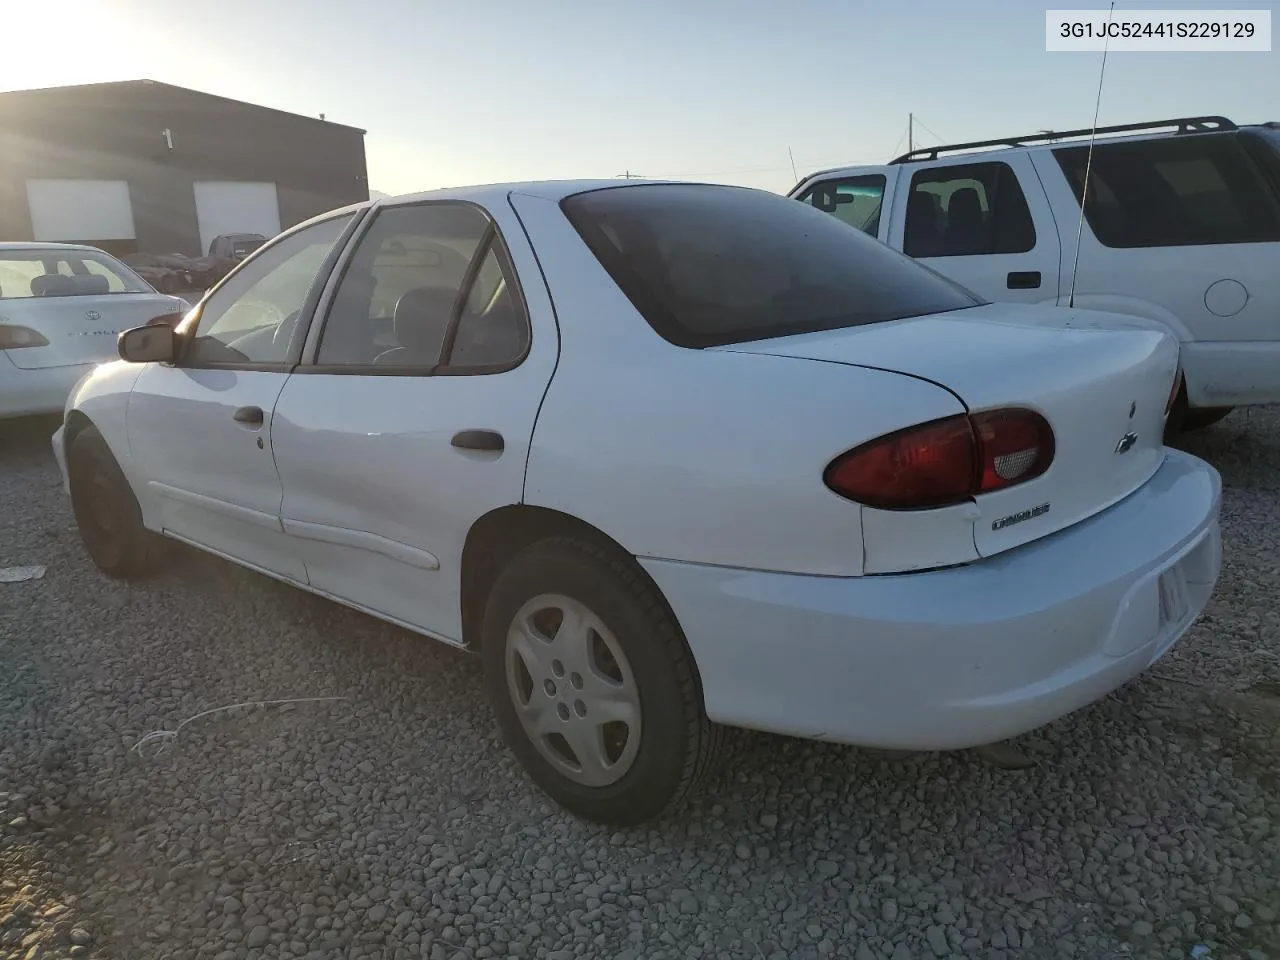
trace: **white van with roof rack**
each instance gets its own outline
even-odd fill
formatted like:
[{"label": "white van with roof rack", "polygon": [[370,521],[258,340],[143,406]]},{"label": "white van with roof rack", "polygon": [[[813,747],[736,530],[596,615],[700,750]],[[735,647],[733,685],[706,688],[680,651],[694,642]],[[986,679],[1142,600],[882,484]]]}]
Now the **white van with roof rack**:
[{"label": "white van with roof rack", "polygon": [[[1185,383],[1169,421],[1174,428],[1195,429],[1218,421],[1235,406],[1280,403],[1280,122],[1241,126],[1217,115],[1032,135],[917,149],[884,165],[829,169],[807,176],[788,193],[872,235],[990,300],[1055,304],[1138,316],[1165,325],[1180,339]],[[1080,202],[1093,133],[1093,152],[1083,219]]]}]

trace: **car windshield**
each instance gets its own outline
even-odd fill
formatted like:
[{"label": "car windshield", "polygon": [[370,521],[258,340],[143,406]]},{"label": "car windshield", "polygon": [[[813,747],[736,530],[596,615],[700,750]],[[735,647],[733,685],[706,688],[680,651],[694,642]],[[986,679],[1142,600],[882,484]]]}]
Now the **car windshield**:
[{"label": "car windshield", "polygon": [[104,253],[79,250],[57,250],[33,248],[29,250],[14,250],[0,251],[0,298],[7,299],[101,295],[119,293],[151,293],[152,288],[122,263]]},{"label": "car windshield", "polygon": [[863,325],[972,307],[982,302],[977,296],[856,229],[808,205],[755,189],[693,184],[645,184],[603,189],[571,196],[561,203],[566,215],[610,275],[656,332],[675,345],[698,348]]}]

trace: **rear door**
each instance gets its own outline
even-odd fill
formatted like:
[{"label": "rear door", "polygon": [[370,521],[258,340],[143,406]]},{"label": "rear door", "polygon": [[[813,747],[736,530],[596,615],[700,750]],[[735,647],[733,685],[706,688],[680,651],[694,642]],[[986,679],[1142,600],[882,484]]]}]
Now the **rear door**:
[{"label": "rear door", "polygon": [[[1263,150],[1266,141],[1247,129],[1235,132],[1171,136],[1095,144],[1075,281],[1075,306],[1150,316],[1173,325],[1183,341],[1187,393],[1192,406],[1223,406],[1280,402],[1280,185],[1280,156]],[[1081,187],[1089,161],[1087,145],[1072,145],[1037,153],[1035,161],[1054,207],[1079,220]],[[1059,291],[1065,301],[1071,286],[1072,257],[1068,258]]]},{"label": "rear door", "polygon": [[331,281],[327,311],[315,324],[304,359],[286,385],[276,406],[272,439],[283,488],[282,524],[307,568],[312,588],[443,640],[462,641],[460,593],[463,548],[472,525],[491,510],[521,502],[529,446],[536,417],[559,353],[555,322],[539,268],[506,197],[490,208],[454,201],[382,206]]},{"label": "rear door", "polygon": [[1054,217],[1033,164],[1025,152],[1018,151],[988,161],[962,157],[903,167],[888,235],[888,243],[991,301],[1055,302],[1058,295],[1061,247]]},{"label": "rear door", "polygon": [[845,170],[838,175],[826,176],[803,185],[791,194],[794,198],[811,205],[883,241],[887,241],[889,230],[889,219],[886,212],[892,209],[898,168],[870,167]]}]

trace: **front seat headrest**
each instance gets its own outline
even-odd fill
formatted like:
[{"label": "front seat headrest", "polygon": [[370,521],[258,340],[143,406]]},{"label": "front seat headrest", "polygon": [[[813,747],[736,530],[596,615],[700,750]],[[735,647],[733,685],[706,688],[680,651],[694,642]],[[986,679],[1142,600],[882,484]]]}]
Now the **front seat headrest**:
[{"label": "front seat headrest", "polygon": [[421,287],[407,291],[397,301],[393,318],[393,327],[398,344],[407,354],[403,357],[397,357],[397,362],[434,365],[441,361],[441,352],[457,294],[454,289],[439,287]]}]

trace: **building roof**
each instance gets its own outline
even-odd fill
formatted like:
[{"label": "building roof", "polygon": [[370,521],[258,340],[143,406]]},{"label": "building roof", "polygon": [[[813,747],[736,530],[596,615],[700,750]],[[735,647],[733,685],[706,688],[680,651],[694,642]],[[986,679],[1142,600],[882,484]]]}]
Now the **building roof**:
[{"label": "building roof", "polygon": [[131,80],[5,91],[0,91],[0,100],[8,96],[43,95],[52,95],[69,91],[117,90],[123,94],[146,86],[163,87],[193,96],[246,106],[299,119],[309,120],[315,123],[346,129],[363,134],[368,133],[365,129],[265,106],[175,85],[147,79]]}]

